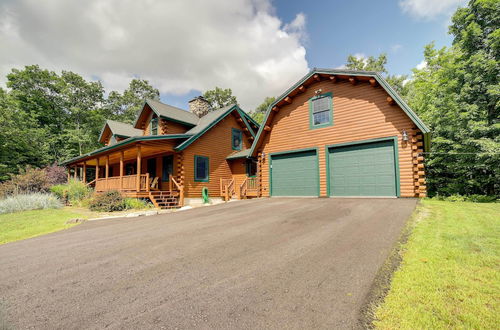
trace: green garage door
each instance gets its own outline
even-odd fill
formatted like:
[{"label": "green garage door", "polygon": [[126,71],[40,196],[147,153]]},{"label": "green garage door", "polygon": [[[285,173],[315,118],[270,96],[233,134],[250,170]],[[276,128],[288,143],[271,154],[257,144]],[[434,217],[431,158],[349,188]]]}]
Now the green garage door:
[{"label": "green garage door", "polygon": [[396,172],[394,152],[394,141],[387,141],[332,148],[329,151],[329,181],[330,195],[335,196],[396,196]]},{"label": "green garage door", "polygon": [[303,152],[291,153],[280,155],[271,155],[271,196],[318,196],[319,192],[318,167],[316,151],[307,151]]}]

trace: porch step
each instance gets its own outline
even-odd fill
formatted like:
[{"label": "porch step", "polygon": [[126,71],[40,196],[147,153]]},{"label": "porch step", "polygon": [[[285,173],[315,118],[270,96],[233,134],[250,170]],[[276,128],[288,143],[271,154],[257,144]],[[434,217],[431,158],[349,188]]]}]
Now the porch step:
[{"label": "porch step", "polygon": [[159,208],[164,209],[170,209],[179,208],[179,200],[178,193],[174,192],[166,191],[154,191],[150,192],[150,198],[154,205]]}]

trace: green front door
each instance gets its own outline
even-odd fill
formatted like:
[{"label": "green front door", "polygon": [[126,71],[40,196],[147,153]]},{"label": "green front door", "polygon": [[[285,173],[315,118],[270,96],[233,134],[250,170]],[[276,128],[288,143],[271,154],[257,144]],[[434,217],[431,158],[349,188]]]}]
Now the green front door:
[{"label": "green front door", "polygon": [[298,152],[271,156],[270,181],[271,179],[271,196],[318,196],[319,192],[318,168],[317,155],[315,150],[310,151]]},{"label": "green front door", "polygon": [[396,196],[397,190],[394,143],[391,139],[390,141],[386,141],[331,148],[329,150],[329,189],[331,196]]}]

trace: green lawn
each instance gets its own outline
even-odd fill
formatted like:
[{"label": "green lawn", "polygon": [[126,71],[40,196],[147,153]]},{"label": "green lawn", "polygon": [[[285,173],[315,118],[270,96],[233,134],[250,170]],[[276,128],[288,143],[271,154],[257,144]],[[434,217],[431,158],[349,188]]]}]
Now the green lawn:
[{"label": "green lawn", "polygon": [[72,218],[87,218],[88,215],[78,211],[67,208],[60,209],[52,209],[27,211],[5,214],[0,215],[0,244],[28,238],[45,234],[68,228],[73,226],[76,224],[65,224],[66,221]]},{"label": "green lawn", "polygon": [[375,327],[382,329],[453,329],[457,328],[490,329],[498,328],[500,321],[500,203],[481,204],[424,200],[414,219],[412,233],[402,250],[403,258],[400,268],[394,275],[390,290],[382,305],[376,311]]}]

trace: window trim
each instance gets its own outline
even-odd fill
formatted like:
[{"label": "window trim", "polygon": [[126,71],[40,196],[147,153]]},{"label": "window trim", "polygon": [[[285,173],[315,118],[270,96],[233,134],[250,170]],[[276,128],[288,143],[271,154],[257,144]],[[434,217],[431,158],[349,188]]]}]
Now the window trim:
[{"label": "window trim", "polygon": [[[158,135],[159,122],[158,117],[153,117],[150,121],[150,134],[151,136],[155,136]],[[157,123],[156,124],[156,132],[157,133],[153,134],[153,122]]]},{"label": "window trim", "polygon": [[[311,97],[308,101],[309,105],[309,123],[310,129],[314,129],[326,127],[331,126],[333,126],[333,96],[332,92],[329,92]],[[313,106],[313,101],[320,98],[324,98],[322,97],[328,97],[330,102],[329,111],[330,116],[329,117],[329,121],[325,123],[314,125]]]},{"label": "window trim", "polygon": [[[240,129],[232,128],[231,135],[231,144],[232,150],[238,150],[238,151],[242,150],[243,144],[243,135],[241,130]],[[240,144],[238,148],[235,148],[233,143],[234,135],[235,131],[236,132],[239,134]]]},{"label": "window trim", "polygon": [[[210,172],[209,167],[210,169],[209,161],[209,157],[206,156],[194,155],[194,181],[197,182],[208,182],[210,181],[210,177],[209,172]],[[207,163],[206,170],[206,178],[200,179],[201,178],[197,178],[197,163],[198,159],[206,159]]]}]

